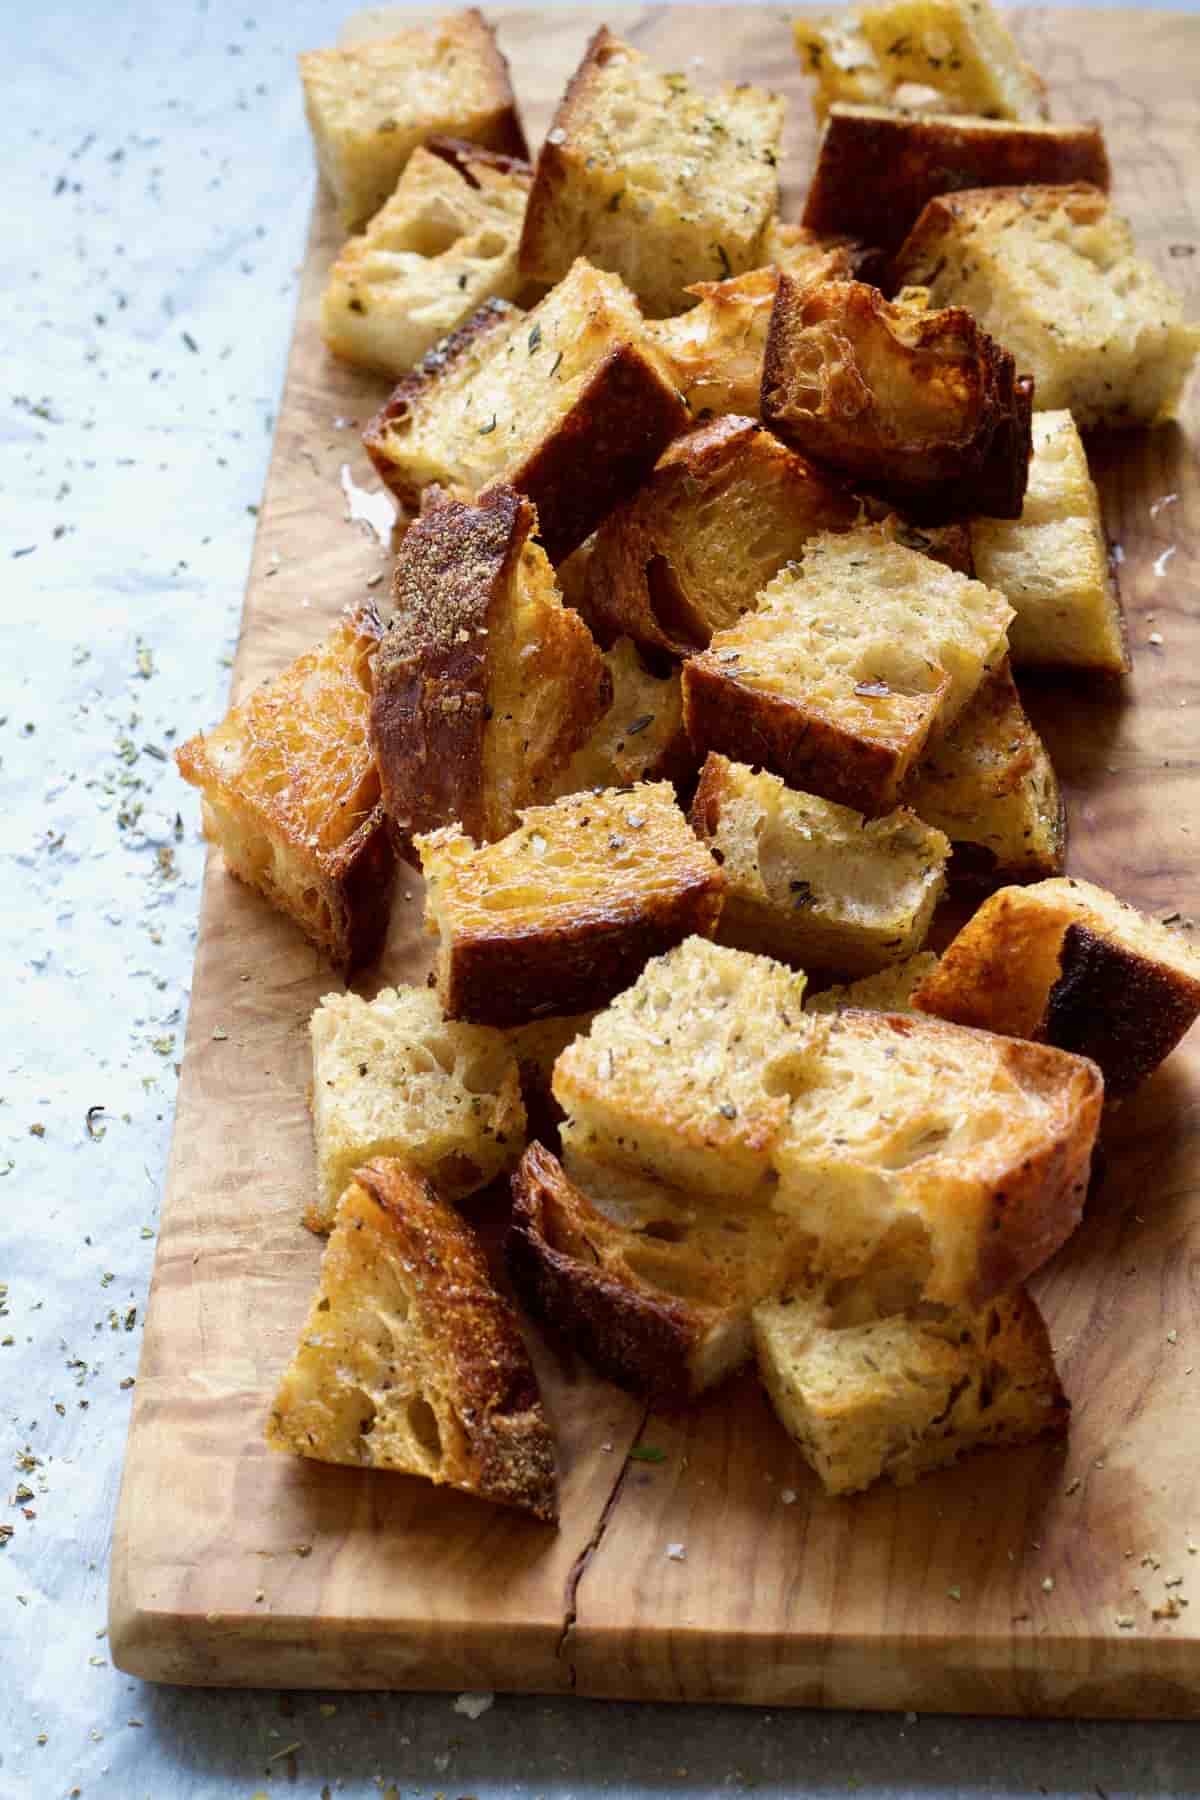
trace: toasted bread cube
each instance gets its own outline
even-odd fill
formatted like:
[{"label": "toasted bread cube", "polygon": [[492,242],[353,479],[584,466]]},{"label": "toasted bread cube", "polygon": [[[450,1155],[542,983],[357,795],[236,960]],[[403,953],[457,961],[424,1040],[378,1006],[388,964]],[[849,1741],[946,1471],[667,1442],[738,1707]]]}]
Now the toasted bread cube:
[{"label": "toasted bread cube", "polygon": [[766,958],[718,947],[697,936],[647,964],[636,984],[596,1016],[588,1035],[576,1038],[556,1063],[552,1091],[568,1117],[561,1134],[566,1153],[645,1174],[684,1190],[722,1197],[748,1197],[770,1180],[769,1147],[785,1124],[789,1108],[788,1084],[811,1059],[825,1022],[803,1015],[804,977]]},{"label": "toasted bread cube", "polygon": [[613,1381],[665,1407],[682,1406],[742,1367],[752,1357],[751,1308],[784,1287],[802,1253],[785,1221],[769,1211],[704,1200],[657,1182],[598,1164],[573,1161],[568,1170],[540,1144],[533,1143],[513,1179],[514,1209],[505,1252],[514,1287],[531,1314]]},{"label": "toasted bread cube", "polygon": [[988,676],[956,723],[915,769],[904,789],[905,802],[925,821],[946,834],[954,846],[953,878],[1037,880],[1062,872],[1066,848],[1066,815],[1060,787],[1046,748],[1025,713],[1006,662]]},{"label": "toasted bread cube", "polygon": [[714,637],[708,650],[684,663],[684,719],[694,745],[765,766],[791,786],[875,815],[897,805],[899,785],[934,733],[945,730],[965,707],[990,665],[1003,656],[1006,626],[1013,613],[1002,595],[889,538],[877,525],[820,536],[807,543],[799,564],[784,569],[761,594],[757,610]]},{"label": "toasted bread cube", "polygon": [[801,1292],[754,1308],[753,1325],[759,1369],[777,1415],[829,1495],[857,1492],[884,1476],[901,1486],[979,1446],[1020,1445],[1066,1433],[1071,1409],[1057,1377],[1046,1327],[1028,1292],[1020,1289],[979,1309],[927,1307],[874,1320],[843,1319],[826,1294]]},{"label": "toasted bread cube", "polygon": [[425,988],[384,989],[371,1003],[350,992],[326,994],[312,1015],[310,1026],[313,1063],[312,1114],[318,1173],[318,1194],[304,1216],[311,1231],[329,1231],[338,1200],[356,1168],[378,1157],[395,1157],[433,1182],[447,1199],[461,1200],[514,1168],[524,1146],[526,1121],[521,1098],[517,1054],[499,1032],[446,1020],[435,995]]},{"label": "toasted bread cube", "polygon": [[758,417],[766,336],[780,268],[807,284],[825,280],[854,278],[868,256],[862,247],[843,237],[822,237],[776,222],[769,229],[763,247],[764,266],[724,280],[691,284],[687,293],[698,303],[676,316],[647,322],[647,335],[668,361],[676,384],[694,417],[729,413]]},{"label": "toasted bread cube", "polygon": [[948,1025],[916,1011],[902,1014],[850,1009],[828,1015],[808,1014],[810,1024],[826,1027],[819,1056],[796,1095],[770,1153],[778,1184],[771,1203],[813,1239],[812,1269],[847,1279],[879,1257],[897,1284],[908,1283],[911,1303],[981,1305],[1025,1279],[1065,1241],[1081,1219],[1105,1085],[1093,1062],[1047,1047]]},{"label": "toasted bread cube", "polygon": [[1117,675],[1127,672],[1130,664],[1120,600],[1110,566],[1099,500],[1076,424],[1067,410],[1033,414],[1033,453],[1023,511],[1019,520],[975,519],[970,528],[979,578],[1003,591],[1017,611],[1008,635],[1013,659],[1018,666],[1064,666]]},{"label": "toasted bread cube", "polygon": [[568,1014],[599,1007],[635,980],[648,957],[666,951],[695,932],[707,936],[715,929],[723,891],[722,872],[689,828],[668,782],[570,796],[523,812],[519,828],[498,842],[481,848],[456,825],[416,839],[426,881],[426,928],[439,938],[436,973],[439,998],[448,1016],[503,1026],[519,1025],[545,1011]]},{"label": "toasted bread cube", "polygon": [[837,103],[831,107],[820,136],[816,167],[806,200],[804,223],[813,233],[844,231],[891,254],[898,249],[929,200],[960,189],[1086,181],[1108,191],[1110,169],[1102,131],[1097,124],[1051,124],[959,116],[909,116],[887,107]]},{"label": "toasted bread cube", "polygon": [[1020,516],[1031,444],[1032,393],[1018,379],[1012,355],[986,335],[960,306],[930,311],[886,301],[877,289],[860,282],[827,282],[808,290],[781,274],[768,332],[761,403],[763,421],[799,451],[842,471],[914,518],[980,513],[1006,518]]},{"label": "toasted bread cube", "polygon": [[913,1011],[912,995],[936,966],[939,959],[934,952],[921,951],[876,973],[846,984],[835,984],[805,998],[806,1010],[819,1013],[838,1012],[848,1007],[893,1013]]},{"label": "toasted bread cube", "polygon": [[389,198],[416,148],[434,136],[457,137],[524,159],[527,151],[505,60],[483,15],[474,7],[442,18],[433,27],[404,29],[385,40],[306,53],[299,58],[308,120],[321,172],[337,201],[342,225],[349,231],[361,229]]},{"label": "toasted bread cube", "polygon": [[434,483],[472,496],[499,484],[527,493],[537,506],[543,541],[552,562],[561,561],[584,540],[606,514],[635,490],[667,444],[689,421],[661,355],[650,344],[635,301],[618,277],[596,270],[581,259],[533,311],[522,316],[499,301],[491,302],[430,354],[398,387],[364,434],[364,442],[382,478],[404,504],[415,508],[423,489]]},{"label": "toasted bread cube", "polygon": [[450,139],[415,149],[394,193],[360,235],[347,242],[332,270],[322,299],[321,328],[328,349],[349,363],[399,378],[489,299],[516,300],[524,285],[517,267],[517,248],[532,172],[528,164]]},{"label": "toasted bread cube", "polygon": [[603,643],[624,632],[645,648],[682,657],[707,646],[714,631],[736,624],[761,590],[816,532],[847,529],[856,521],[860,506],[851,494],[752,420],[731,415],[715,419],[673,442],[636,496],[608,517],[597,532],[587,576],[585,613]]},{"label": "toasted bread cube", "polygon": [[725,878],[725,897],[716,934],[718,942],[764,954],[809,971],[864,975],[911,956],[921,945],[944,887],[949,841],[905,807],[869,822],[853,809],[786,788],[778,777],[713,754],[706,759],[690,816],[693,827],[720,864]]},{"label": "toasted bread cube", "polygon": [[988,0],[881,0],[881,4],[860,6],[824,20],[796,19],[793,29],[797,51],[818,85],[812,101],[819,120],[834,101],[863,102],[922,112],[947,112],[1001,119],[1034,119],[1045,116],[1044,87],[1034,70],[1021,59],[1012,36]]},{"label": "toasted bread cube", "polygon": [[1135,254],[1131,229],[1099,189],[1080,183],[1065,186],[970,190],[929,201],[894,262],[897,281],[927,288],[934,304],[962,307],[1013,353],[1022,371],[1033,375],[1039,409],[1069,409],[1078,427],[1148,425],[1175,412],[1200,344],[1200,327],[1185,322],[1180,298],[1151,266]]},{"label": "toasted bread cube", "polygon": [[717,98],[696,93],[682,75],[659,75],[639,52],[603,28],[595,34],[561,101],[540,152],[521,245],[521,265],[527,276],[550,283],[560,280],[578,255],[625,278],[649,316],[665,316],[687,306],[689,283],[745,272],[760,263],[764,234],[779,205],[777,170],[784,110],[780,97],[749,86],[725,87]]},{"label": "toasted bread cube", "polygon": [[532,537],[538,520],[530,500],[501,487],[473,506],[449,501],[431,508],[405,533],[392,578],[395,614],[377,658],[369,731],[379,760],[384,806],[405,838],[458,820],[470,834],[490,842],[512,830],[521,807],[540,797],[603,715],[611,700],[611,678],[600,652],[579,616],[563,606],[546,553]]},{"label": "toasted bread cube", "polygon": [[255,691],[210,732],[192,737],[175,754],[181,775],[201,790],[204,834],[221,848],[229,872],[259,891],[339,967],[350,969],[371,961],[380,951],[387,931],[396,867],[395,852],[380,799],[380,779],[367,734],[372,662],[383,628],[373,606],[347,611],[325,640]]},{"label": "toasted bread cube", "polygon": [[557,1521],[555,1452],[533,1370],[510,1305],[496,1292],[476,1236],[437,1191],[398,1160],[382,1158],[358,1170],[338,1204],[335,1226],[323,1257],[319,1289],[275,1398],[265,1434],[271,1448],[322,1461],[390,1470],[453,1486],[487,1500],[524,1509],[552,1524]]},{"label": "toasted bread cube", "polygon": [[916,1007],[943,1018],[1057,1046],[1092,1058],[1103,1071],[1109,1096],[1126,1096],[1157,1068],[1200,1014],[1200,955],[1178,934],[1094,884],[1074,878],[1056,878],[1027,887],[1006,887],[988,898],[954,940],[913,999]]},{"label": "toasted bread cube", "polygon": [[624,787],[639,781],[668,780],[680,786],[694,776],[698,760],[683,727],[681,682],[677,668],[662,677],[647,670],[632,639],[620,636],[603,658],[612,678],[613,700],[589,737],[553,783],[552,798],[597,788]]}]

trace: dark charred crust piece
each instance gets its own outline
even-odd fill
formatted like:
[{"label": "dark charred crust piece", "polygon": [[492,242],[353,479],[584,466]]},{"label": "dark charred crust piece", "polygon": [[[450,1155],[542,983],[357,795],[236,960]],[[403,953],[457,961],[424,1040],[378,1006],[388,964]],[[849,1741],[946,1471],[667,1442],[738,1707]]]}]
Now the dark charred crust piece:
[{"label": "dark charred crust piece", "polygon": [[480,185],[473,172],[475,166],[484,165],[502,174],[532,177],[532,166],[524,154],[507,154],[487,149],[466,140],[436,135],[426,141],[425,148],[446,162],[475,189]]},{"label": "dark charred crust piece", "polygon": [[556,1238],[573,1237],[585,1251],[589,1222],[604,1226],[585,1195],[570,1182],[558,1162],[540,1143],[531,1144],[512,1178],[514,1205],[505,1256],[516,1293],[535,1319],[578,1352],[606,1378],[667,1408],[683,1407],[691,1396],[690,1359],[708,1324],[703,1314],[683,1301],[659,1296],[632,1277],[618,1279],[597,1264],[556,1245]]},{"label": "dark charred crust piece", "polygon": [[437,343],[397,385],[387,401],[368,423],[362,434],[362,441],[380,477],[405,508],[414,512],[421,507],[422,485],[411,481],[388,455],[387,434],[390,427],[407,416],[420,396],[444,377],[451,366],[471,352],[480,339],[517,316],[518,309],[501,299],[492,299],[480,306],[461,326]]},{"label": "dark charred crust piece", "polygon": [[457,1472],[458,1482],[487,1499],[527,1509],[548,1523],[558,1521],[554,1448],[534,1374],[511,1307],[494,1288],[481,1248],[470,1229],[432,1187],[388,1158],[356,1170],[354,1179],[385,1216],[413,1286],[423,1334],[434,1347],[445,1390],[465,1436],[470,1467]]},{"label": "dark charred crust piece", "polygon": [[702,755],[715,750],[736,761],[767,769],[792,787],[854,808],[870,817],[889,810],[896,802],[899,783],[907,771],[894,748],[870,742],[823,719],[781,695],[744,685],[707,653],[685,662],[682,677],[685,727],[696,751]]},{"label": "dark charred crust piece", "polygon": [[689,413],[678,395],[634,344],[618,343],[597,365],[568,412],[522,464],[504,475],[506,483],[530,496],[537,507],[542,541],[552,563],[558,563],[577,548],[607,514],[635,493],[668,443],[689,424]]},{"label": "dark charred crust piece", "polygon": [[471,835],[484,835],[481,763],[486,711],[487,630],[492,607],[511,580],[515,563],[536,522],[530,501],[508,490],[494,490],[485,502],[471,506],[451,501],[432,508],[413,524],[400,545],[393,578],[394,619],[377,656],[369,732],[380,773],[383,805],[405,840],[457,818]]},{"label": "dark charred crust piece", "polygon": [[978,515],[1010,519],[1021,516],[1031,449],[1032,386],[1018,380],[1012,355],[984,333],[966,310],[954,306],[922,314],[894,309],[878,290],[859,282],[828,282],[806,288],[785,274],[779,278],[765,351],[761,409],[764,422],[798,450],[836,469],[918,522]]},{"label": "dark charred crust piece", "polygon": [[1171,1053],[1200,1012],[1200,992],[1181,977],[1077,922],[1066,927],[1060,955],[1060,975],[1049,991],[1039,1037],[1048,1044],[1091,1058],[1103,1071],[1107,1093],[1111,1099],[1127,1096]]},{"label": "dark charred crust piece", "polygon": [[644,912],[625,905],[604,910],[581,903],[578,922],[531,933],[528,924],[507,930],[501,925],[489,936],[464,937],[454,944],[446,991],[440,995],[447,1017],[500,1027],[512,1027],[535,1019],[550,997],[555,1013],[570,1014],[598,1009],[635,982],[649,959],[665,953],[692,935],[711,936],[720,913],[725,880],[715,862],[709,873],[671,895],[654,895]]},{"label": "dark charred crust piece", "polygon": [[802,223],[813,232],[845,232],[894,254],[930,199],[963,189],[1089,182],[1107,191],[1110,185],[1110,169],[1102,131],[1097,124],[1069,124],[1051,127],[951,117],[905,115],[879,108],[837,103],[831,108],[822,133]]}]

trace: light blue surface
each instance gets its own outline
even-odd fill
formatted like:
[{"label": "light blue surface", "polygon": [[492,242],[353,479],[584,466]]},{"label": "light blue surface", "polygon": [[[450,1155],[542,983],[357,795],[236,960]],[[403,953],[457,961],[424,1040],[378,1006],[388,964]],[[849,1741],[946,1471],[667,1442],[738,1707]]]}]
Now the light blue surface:
[{"label": "light blue surface", "polygon": [[0,1518],[14,1533],[0,1553],[0,1800],[50,1800],[69,1795],[188,1800],[284,1792],[461,1796],[624,1794],[952,1795],[1200,1793],[1200,1732],[1196,1727],[1040,1724],[602,1705],[500,1697],[477,1721],[455,1710],[454,1697],[239,1694],[148,1688],[109,1667],[105,1640],[106,1560],[153,1243],[188,996],[202,858],[194,805],[159,752],[221,710],[286,350],[312,182],[293,69],[297,49],[332,40],[340,13],[332,4],[44,5],[19,9],[12,0],[0,12],[6,95],[5,359],[3,656],[0,660],[0,939],[5,977],[0,993],[0,1283],[0,1413],[10,1474]]}]

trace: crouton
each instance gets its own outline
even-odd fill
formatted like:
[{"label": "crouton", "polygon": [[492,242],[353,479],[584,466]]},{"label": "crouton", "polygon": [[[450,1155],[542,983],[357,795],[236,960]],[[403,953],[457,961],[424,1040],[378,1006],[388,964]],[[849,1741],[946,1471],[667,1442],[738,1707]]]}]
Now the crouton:
[{"label": "crouton", "polygon": [[496,487],[476,505],[448,502],[431,508],[409,529],[398,552],[393,579],[394,618],[378,654],[369,728],[381,775],[384,806],[405,838],[457,821],[474,836],[490,842],[513,829],[519,809],[540,796],[609,707],[612,683],[600,652],[578,615],[563,607],[546,554],[533,537],[537,521],[532,502],[511,490]]},{"label": "crouton", "polygon": [[938,963],[937,954],[927,951],[922,951],[876,973],[846,984],[835,984],[805,998],[806,1010],[819,1013],[837,1012],[848,1007],[877,1011],[899,1013],[912,1011],[912,995]]},{"label": "crouton", "polygon": [[456,826],[416,839],[426,882],[426,928],[439,939],[436,973],[439,998],[448,1016],[503,1026],[519,1025],[545,1011],[567,1015],[600,1006],[634,980],[648,957],[662,953],[693,933],[709,935],[716,925],[724,886],[720,869],[691,831],[667,782],[576,795],[523,811],[519,829],[481,849]]},{"label": "crouton", "polygon": [[948,840],[905,807],[869,822],[855,810],[786,788],[777,776],[710,754],[703,768],[690,817],[694,829],[722,867],[726,892],[716,934],[718,942],[765,954],[806,970],[862,975],[909,957],[920,948],[945,884],[944,870],[950,847]]},{"label": "crouton", "polygon": [[820,238],[797,227],[775,226],[769,231],[764,246],[764,267],[725,280],[692,284],[686,291],[697,303],[684,313],[647,323],[647,336],[669,363],[675,382],[694,418],[730,413],[758,418],[766,338],[780,268],[807,285],[823,280],[855,278],[869,258],[862,247],[844,238]]},{"label": "crouton", "polygon": [[925,1472],[949,1465],[969,1450],[990,1445],[1020,1445],[1066,1433],[1071,1411],[1056,1374],[1046,1324],[1024,1288],[977,1309],[930,1307],[864,1321],[819,1290],[799,1293],[754,1308],[753,1327],[759,1370],[777,1415],[829,1495],[859,1491],[883,1476],[904,1486]]},{"label": "crouton", "polygon": [[569,1172],[537,1142],[529,1147],[513,1180],[514,1208],[505,1252],[514,1287],[531,1314],[611,1380],[648,1398],[656,1406],[679,1407],[721,1382],[752,1358],[751,1310],[758,1301],[781,1290],[804,1252],[783,1220],[767,1211],[724,1206],[603,1165],[573,1162]]},{"label": "crouton", "polygon": [[965,707],[990,666],[1002,658],[1010,609],[1003,596],[888,538],[878,526],[864,526],[848,533],[820,535],[806,544],[799,564],[785,569],[765,589],[754,612],[714,636],[708,650],[684,663],[684,721],[696,747],[766,767],[793,787],[874,815],[894,808],[903,778],[924,752],[932,732],[946,730]]},{"label": "crouton", "polygon": [[495,485],[510,485],[535,501],[547,554],[557,564],[583,541],[605,515],[636,489],[668,442],[689,423],[687,411],[658,352],[649,344],[636,303],[619,278],[592,268],[581,259],[535,309],[524,316],[500,301],[489,302],[404,379],[364,433],[364,442],[383,480],[406,506],[416,507],[423,489],[434,483],[473,496]]},{"label": "crouton", "polygon": [[415,149],[394,192],[360,235],[349,240],[333,267],[322,298],[321,330],[328,349],[343,360],[398,379],[489,299],[517,300],[524,286],[517,267],[517,245],[532,173],[528,164],[450,140]]},{"label": "crouton", "polygon": [[861,6],[823,20],[797,19],[793,28],[796,47],[807,71],[818,82],[812,104],[819,120],[834,101],[870,103],[899,109],[1023,120],[1045,116],[1044,86],[1035,71],[1021,59],[1012,36],[988,0],[883,0],[878,4]]},{"label": "crouton", "polygon": [[784,108],[781,98],[750,86],[726,87],[717,98],[696,93],[683,75],[658,75],[638,51],[602,27],[591,40],[559,106],[539,155],[521,243],[521,265],[527,276],[551,283],[562,279],[577,255],[624,277],[649,316],[665,316],[687,306],[689,283],[738,274],[759,265],[765,231],[778,206],[778,163]]},{"label": "crouton", "polygon": [[524,1147],[526,1120],[521,1098],[518,1055],[500,1032],[446,1020],[435,995],[427,988],[384,989],[371,1003],[352,993],[328,993],[311,1017],[312,1071],[311,1107],[317,1162],[317,1195],[306,1210],[304,1221],[313,1232],[331,1229],[337,1202],[356,1168],[379,1157],[395,1157],[432,1182],[446,1199],[461,1200],[513,1169]]},{"label": "crouton", "polygon": [[1099,189],[1080,183],[1063,186],[969,190],[929,201],[895,259],[896,281],[928,288],[934,304],[961,307],[974,314],[981,328],[1004,344],[1034,381],[1039,409],[1069,409],[1078,427],[1149,425],[1174,413],[1200,344],[1200,327],[1184,322],[1181,297],[1135,252],[1130,228]]},{"label": "crouton", "polygon": [[713,632],[735,624],[771,579],[818,531],[848,529],[860,511],[855,497],[750,419],[727,415],[699,427],[673,442],[636,496],[608,517],[597,533],[587,576],[585,613],[603,643],[624,632],[646,649],[683,657],[708,645]]},{"label": "crouton", "polygon": [[648,671],[631,638],[621,636],[603,656],[612,680],[613,701],[590,735],[552,784],[549,797],[559,797],[597,788],[624,787],[636,782],[667,780],[682,788],[695,776],[698,761],[683,726],[681,681],[676,667],[662,676]]},{"label": "crouton", "polygon": [[265,1434],[271,1448],[318,1460],[407,1473],[526,1511],[551,1524],[557,1521],[555,1452],[535,1377],[511,1307],[495,1290],[475,1234],[431,1186],[396,1160],[384,1158],[360,1168],[339,1202],[335,1226],[322,1261],[320,1286],[273,1404]]},{"label": "crouton", "polygon": [[1019,520],[976,519],[971,524],[972,546],[980,578],[1005,593],[1016,611],[1008,634],[1012,657],[1017,666],[1074,667],[1115,676],[1128,672],[1130,662],[1121,604],[1111,568],[1098,495],[1078,430],[1070,412],[1062,410],[1033,415],[1033,453],[1023,510]]},{"label": "crouton", "polygon": [[887,107],[837,103],[831,107],[822,130],[815,169],[805,205],[804,224],[815,233],[845,231],[890,254],[898,249],[929,200],[965,188],[1089,182],[1107,191],[1111,176],[1102,130],[1095,124],[1053,124],[958,116],[905,115]]},{"label": "crouton", "polygon": [[748,1197],[770,1180],[769,1149],[785,1124],[790,1105],[788,1083],[811,1060],[824,1023],[803,1013],[804,977],[764,957],[747,955],[693,936],[672,952],[649,961],[635,985],[615,999],[559,1057],[553,1076],[553,1094],[568,1116],[560,1134],[566,1154],[648,1175],[684,1191],[724,1198]]},{"label": "crouton", "polygon": [[1030,450],[1032,393],[1018,378],[1012,355],[980,330],[970,313],[957,306],[934,312],[886,301],[876,288],[857,282],[827,282],[808,290],[781,274],[768,332],[761,403],[763,421],[795,448],[842,472],[915,519],[981,513],[1007,518],[1020,516]]},{"label": "crouton", "polygon": [[947,834],[954,846],[952,879],[1037,881],[1063,872],[1066,849],[1066,812],[1058,779],[1045,747],[1024,711],[1007,661],[987,677],[955,724],[914,770],[904,789],[904,800],[923,820]]},{"label": "crouton", "polygon": [[372,681],[371,664],[382,637],[382,624],[373,606],[347,611],[324,640],[233,708],[214,730],[190,738],[175,754],[182,777],[201,790],[204,834],[221,848],[228,870],[289,916],[334,965],[348,970],[370,962],[380,951],[387,931],[396,867],[395,852],[380,799],[380,777],[366,733]]},{"label": "crouton", "polygon": [[1091,882],[1060,877],[1027,887],[1007,887],[990,896],[949,946],[941,962],[915,993],[914,1006],[942,1018],[1060,1047],[1091,1058],[1102,1070],[1110,1097],[1127,1096],[1164,1061],[1200,1013],[1200,956],[1180,935]]},{"label": "crouton", "polygon": [[433,136],[446,135],[475,142],[496,151],[522,158],[528,154],[505,60],[483,15],[474,7],[442,18],[434,26],[404,29],[385,40],[303,54],[299,60],[307,114],[320,169],[337,202],[342,225],[349,231],[360,230],[392,194],[414,150]]}]

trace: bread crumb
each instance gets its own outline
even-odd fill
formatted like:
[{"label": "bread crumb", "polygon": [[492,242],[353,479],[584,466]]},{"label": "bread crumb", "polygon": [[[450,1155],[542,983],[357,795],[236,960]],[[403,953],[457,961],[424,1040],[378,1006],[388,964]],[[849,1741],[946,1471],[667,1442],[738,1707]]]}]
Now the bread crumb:
[{"label": "bread crumb", "polygon": [[454,1710],[474,1721],[478,1719],[493,1706],[495,1698],[494,1692],[465,1692],[459,1694],[454,1703]]},{"label": "bread crumb", "polygon": [[686,1549],[684,1543],[672,1543],[667,1546],[665,1554],[668,1559],[677,1562],[683,1562],[686,1558]]}]

